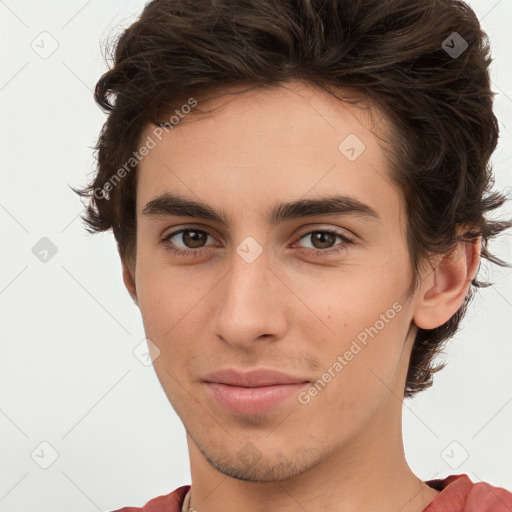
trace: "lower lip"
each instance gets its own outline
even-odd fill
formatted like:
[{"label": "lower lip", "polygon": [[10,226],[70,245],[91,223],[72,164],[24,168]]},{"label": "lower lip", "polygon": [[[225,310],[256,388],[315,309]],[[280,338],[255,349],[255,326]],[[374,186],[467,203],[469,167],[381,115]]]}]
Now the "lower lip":
[{"label": "lower lip", "polygon": [[232,412],[240,414],[261,414],[272,410],[288,398],[296,394],[304,387],[308,385],[308,382],[293,384],[288,384],[259,387],[245,387],[233,386],[217,383],[206,382],[206,387],[209,394],[217,404]]}]

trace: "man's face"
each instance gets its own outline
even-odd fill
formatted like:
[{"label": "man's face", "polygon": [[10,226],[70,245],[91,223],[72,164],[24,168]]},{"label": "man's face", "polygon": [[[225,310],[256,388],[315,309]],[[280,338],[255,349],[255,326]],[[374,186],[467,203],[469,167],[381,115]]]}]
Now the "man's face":
[{"label": "man's face", "polygon": [[[168,132],[140,163],[137,196],[137,240],[135,285],[146,334],[161,353],[154,361],[155,370],[171,403],[184,424],[193,448],[201,452],[215,469],[237,478],[262,481],[288,478],[301,473],[343,449],[347,457],[365,450],[378,450],[383,432],[400,422],[401,399],[415,328],[411,328],[415,300],[406,300],[413,273],[405,241],[405,219],[401,194],[391,183],[384,153],[371,130],[369,113],[340,102],[327,93],[299,83],[288,83],[286,87],[226,96],[217,101],[225,106],[212,116],[187,120]],[[306,383],[253,389],[206,383],[209,374],[220,369],[233,369],[243,373],[259,368],[277,370]],[[268,216],[278,205],[344,195],[369,207],[362,211],[348,207],[344,212],[326,213],[321,209],[306,216],[280,215],[275,223]],[[207,205],[226,220],[226,224],[216,220],[172,214],[165,200],[148,204],[166,193]],[[149,126],[142,139],[153,133]]]}]

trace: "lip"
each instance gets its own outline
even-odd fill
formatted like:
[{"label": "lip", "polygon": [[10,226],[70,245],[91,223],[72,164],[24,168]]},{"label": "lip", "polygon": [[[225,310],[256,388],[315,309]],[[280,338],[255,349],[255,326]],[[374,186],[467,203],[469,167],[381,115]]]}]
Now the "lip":
[{"label": "lip", "polygon": [[260,387],[276,385],[295,384],[309,382],[308,379],[301,377],[295,377],[276,370],[261,368],[244,372],[233,369],[226,369],[218,370],[209,374],[202,379],[206,382],[220,383],[233,386],[248,387]]},{"label": "lip", "polygon": [[291,376],[275,370],[263,369],[254,370],[247,372],[240,372],[233,369],[226,369],[211,373],[203,379],[208,396],[223,408],[238,414],[262,414],[275,408],[297,393],[310,382],[307,379]]}]

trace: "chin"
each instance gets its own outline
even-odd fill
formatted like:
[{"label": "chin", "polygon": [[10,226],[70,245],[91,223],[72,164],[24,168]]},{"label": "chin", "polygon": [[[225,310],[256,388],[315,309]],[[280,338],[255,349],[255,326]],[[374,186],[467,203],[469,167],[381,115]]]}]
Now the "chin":
[{"label": "chin", "polygon": [[287,454],[275,449],[268,449],[268,453],[265,453],[249,441],[236,452],[231,453],[228,447],[222,449],[218,447],[206,447],[196,442],[196,444],[203,455],[212,467],[221,473],[232,478],[243,481],[262,482],[273,482],[287,480],[307,471],[319,463],[321,459],[317,450],[309,450],[299,449]]},{"label": "chin", "polygon": [[215,458],[205,455],[206,459],[216,470],[225,475],[238,480],[263,483],[268,482],[273,482],[286,480],[302,473],[308,468],[300,468],[296,462],[287,461],[274,464],[270,463],[265,464],[261,461],[251,467],[239,461],[233,461],[232,463],[220,462]]}]

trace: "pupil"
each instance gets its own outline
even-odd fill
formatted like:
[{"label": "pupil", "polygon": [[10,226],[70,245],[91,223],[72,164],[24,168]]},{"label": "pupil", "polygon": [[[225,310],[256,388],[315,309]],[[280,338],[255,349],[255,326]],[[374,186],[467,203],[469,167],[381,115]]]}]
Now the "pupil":
[{"label": "pupil", "polygon": [[184,243],[192,248],[196,248],[201,246],[201,238],[204,238],[204,233],[202,233],[194,231],[187,231],[183,233],[183,235]]},{"label": "pupil", "polygon": [[[334,235],[327,233],[318,232],[314,234],[314,238],[315,242],[319,242],[321,246],[317,248],[326,248],[330,247],[333,241]],[[316,243],[313,244],[316,246]]]}]

